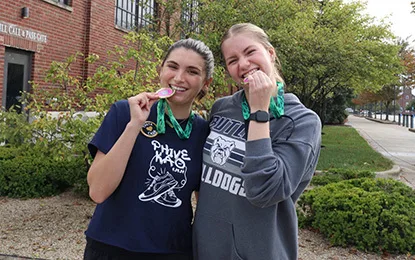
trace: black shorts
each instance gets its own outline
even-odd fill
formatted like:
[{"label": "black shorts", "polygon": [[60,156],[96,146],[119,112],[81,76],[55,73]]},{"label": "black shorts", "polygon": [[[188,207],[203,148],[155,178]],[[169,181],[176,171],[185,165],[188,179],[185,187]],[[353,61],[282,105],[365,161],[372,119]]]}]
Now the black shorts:
[{"label": "black shorts", "polygon": [[137,260],[192,260],[193,258],[191,254],[168,254],[146,253],[134,252],[130,251],[114,246],[103,243],[97,241],[87,237],[87,242],[84,253],[84,260]]}]

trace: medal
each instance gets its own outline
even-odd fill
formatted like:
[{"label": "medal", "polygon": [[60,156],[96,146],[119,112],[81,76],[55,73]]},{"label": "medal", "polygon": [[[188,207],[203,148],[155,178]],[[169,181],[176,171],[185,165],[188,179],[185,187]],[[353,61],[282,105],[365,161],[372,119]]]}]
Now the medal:
[{"label": "medal", "polygon": [[150,121],[145,121],[141,129],[141,133],[145,136],[151,138],[152,138],[158,135],[157,128],[156,124],[155,123]]},{"label": "medal", "polygon": [[170,88],[162,88],[157,91],[156,90],[156,94],[160,97],[159,98],[163,99],[161,98],[168,98],[174,95],[175,92],[176,91]]}]

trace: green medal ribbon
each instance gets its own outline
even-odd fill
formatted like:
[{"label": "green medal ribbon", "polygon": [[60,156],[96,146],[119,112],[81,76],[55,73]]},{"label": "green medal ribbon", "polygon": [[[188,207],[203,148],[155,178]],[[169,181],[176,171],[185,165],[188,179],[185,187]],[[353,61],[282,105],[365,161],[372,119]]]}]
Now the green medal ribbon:
[{"label": "green medal ribbon", "polygon": [[167,111],[170,121],[173,125],[176,132],[180,139],[188,139],[191,133],[192,129],[194,115],[193,111],[191,112],[190,113],[188,121],[184,131],[182,128],[175,118],[170,107],[166,101],[165,99],[160,99],[157,105],[157,131],[160,135],[165,133],[165,110],[167,107]]},{"label": "green medal ribbon", "polygon": [[[275,118],[280,118],[283,114],[284,116],[284,86],[282,82],[277,82],[278,91],[277,92],[277,103],[275,102],[274,97],[270,97],[270,105],[269,109]],[[247,120],[250,116],[250,109],[244,92],[243,91],[242,106],[242,111],[244,119]]]}]

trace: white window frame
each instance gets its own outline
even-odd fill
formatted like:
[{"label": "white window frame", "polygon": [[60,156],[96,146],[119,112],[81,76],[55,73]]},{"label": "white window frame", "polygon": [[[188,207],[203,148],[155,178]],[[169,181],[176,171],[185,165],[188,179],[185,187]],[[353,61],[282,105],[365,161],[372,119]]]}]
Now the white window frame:
[{"label": "white window frame", "polygon": [[157,2],[154,0],[115,0],[115,25],[119,28],[126,30],[134,30],[138,28],[142,28],[153,24],[152,20],[157,14]]}]

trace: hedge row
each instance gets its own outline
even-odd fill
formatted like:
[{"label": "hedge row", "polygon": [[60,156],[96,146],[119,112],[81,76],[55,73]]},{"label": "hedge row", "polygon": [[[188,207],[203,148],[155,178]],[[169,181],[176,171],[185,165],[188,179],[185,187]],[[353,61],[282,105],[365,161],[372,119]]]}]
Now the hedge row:
[{"label": "hedge row", "polygon": [[34,151],[27,152],[16,148],[4,147],[0,147],[0,196],[27,198],[50,196],[58,194],[70,187],[86,181],[86,168],[82,160],[77,158],[69,158],[65,160],[57,160],[43,155]]},{"label": "hedge row", "polygon": [[372,177],[359,177],[342,180],[337,174],[329,173],[326,178],[322,177],[317,182],[326,181],[330,179],[336,181],[315,188],[303,194],[298,202],[298,210],[300,227],[317,229],[328,238],[334,246],[353,246],[360,250],[380,253],[415,254],[415,191],[401,182],[391,179],[376,179]]}]

